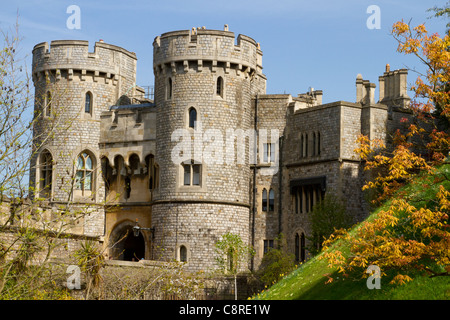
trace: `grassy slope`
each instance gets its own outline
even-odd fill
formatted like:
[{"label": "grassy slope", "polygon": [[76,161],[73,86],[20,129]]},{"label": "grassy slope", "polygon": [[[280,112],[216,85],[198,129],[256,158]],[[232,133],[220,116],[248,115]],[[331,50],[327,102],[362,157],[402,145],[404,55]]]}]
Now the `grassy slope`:
[{"label": "grassy slope", "polygon": [[[328,268],[325,260],[319,260],[318,256],[309,260],[279,282],[255,297],[255,299],[272,300],[310,299],[321,300],[336,299],[340,300],[347,299],[357,300],[376,299],[398,299],[405,300],[412,299],[423,300],[450,299],[450,277],[439,277],[431,278],[417,273],[409,275],[415,280],[400,286],[389,285],[389,283],[393,276],[389,274],[381,278],[381,289],[368,290],[366,280],[362,275],[354,276],[344,279],[335,273],[339,278],[330,284],[324,284],[328,279],[325,274],[333,273],[334,270]],[[448,191],[450,188],[450,181],[435,183],[435,175],[430,176],[417,177],[414,182],[401,190],[414,197],[427,198],[434,197],[440,184],[444,184]],[[439,168],[438,173],[444,173],[450,178],[450,163]],[[386,208],[390,203],[386,203],[372,213],[368,219],[373,219],[381,209]],[[349,250],[344,241],[335,243],[345,252]]]}]

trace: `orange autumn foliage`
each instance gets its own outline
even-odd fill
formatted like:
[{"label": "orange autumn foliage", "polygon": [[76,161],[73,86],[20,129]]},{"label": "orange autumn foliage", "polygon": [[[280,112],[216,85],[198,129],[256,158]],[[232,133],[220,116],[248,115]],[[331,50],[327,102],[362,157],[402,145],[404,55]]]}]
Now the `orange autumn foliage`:
[{"label": "orange autumn foliage", "polygon": [[[412,88],[415,92],[415,98],[410,107],[415,117],[411,124],[408,119],[402,120],[408,130],[405,134],[399,130],[393,135],[393,149],[388,149],[381,140],[370,140],[365,135],[358,138],[359,147],[355,150],[365,164],[364,169],[372,173],[372,179],[364,185],[363,190],[376,190],[375,203],[391,200],[387,208],[378,212],[374,219],[363,222],[353,234],[341,229],[324,242],[322,259],[326,259],[329,265],[345,275],[351,270],[366,268],[370,265],[377,265],[382,271],[395,270],[396,274],[391,282],[400,284],[412,280],[406,271],[413,269],[426,271],[432,276],[450,275],[450,226],[449,222],[450,200],[450,192],[444,187],[450,185],[448,176],[435,168],[445,162],[450,150],[450,139],[447,128],[437,126],[436,116],[450,120],[450,37],[448,33],[442,38],[437,34],[429,34],[423,24],[413,28],[402,21],[393,25],[392,33],[399,44],[398,52],[415,55],[425,64],[427,71],[423,78],[419,77]],[[428,195],[427,199],[417,199],[412,195],[399,192],[399,188],[409,183],[421,184],[422,191],[434,190],[434,197]],[[349,245],[350,253],[345,255],[338,247],[333,250],[326,250],[339,239],[343,239]],[[430,182],[415,182],[418,173],[425,173],[435,178]],[[423,142],[419,150],[413,142]]]}]

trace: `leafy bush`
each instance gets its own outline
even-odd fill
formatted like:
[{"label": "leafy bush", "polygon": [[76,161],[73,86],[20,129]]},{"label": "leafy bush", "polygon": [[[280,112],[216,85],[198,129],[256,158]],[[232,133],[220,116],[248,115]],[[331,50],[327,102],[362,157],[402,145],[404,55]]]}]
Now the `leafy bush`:
[{"label": "leafy bush", "polygon": [[285,247],[285,242],[283,234],[280,234],[276,241],[278,246],[275,248],[271,248],[264,256],[261,263],[260,267],[258,271],[258,278],[262,281],[264,285],[268,286],[273,284],[277,282],[285,275],[289,273],[295,269],[295,256],[286,252]]}]

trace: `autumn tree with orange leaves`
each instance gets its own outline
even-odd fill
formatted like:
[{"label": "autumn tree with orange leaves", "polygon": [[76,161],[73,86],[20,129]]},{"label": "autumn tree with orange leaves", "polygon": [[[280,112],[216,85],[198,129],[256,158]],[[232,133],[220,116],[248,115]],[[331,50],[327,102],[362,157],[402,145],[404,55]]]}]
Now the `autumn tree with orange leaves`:
[{"label": "autumn tree with orange leaves", "polygon": [[[344,239],[351,251],[345,254],[338,246],[331,250],[324,251],[322,258],[326,258],[331,268],[336,266],[340,273],[347,275],[350,270],[365,270],[370,265],[377,265],[384,275],[388,270],[394,270],[393,283],[403,283],[412,280],[409,273],[412,269],[426,272],[430,277],[450,275],[450,226],[449,222],[450,200],[450,173],[448,161],[450,146],[449,132],[450,112],[450,31],[441,37],[436,33],[430,34],[423,24],[413,27],[402,21],[393,24],[392,33],[398,43],[397,52],[415,56],[426,66],[426,73],[420,74],[411,89],[416,93],[410,105],[413,118],[402,121],[407,127],[406,133],[395,131],[392,149],[388,148],[379,140],[369,140],[365,135],[358,138],[359,146],[356,150],[364,163],[364,169],[372,172],[373,179],[364,185],[363,190],[377,190],[377,195],[373,201],[379,204],[389,201],[372,219],[365,220],[352,234],[344,230],[337,231],[324,244],[325,250],[338,239]],[[409,193],[400,187],[408,185],[422,192]]]}]

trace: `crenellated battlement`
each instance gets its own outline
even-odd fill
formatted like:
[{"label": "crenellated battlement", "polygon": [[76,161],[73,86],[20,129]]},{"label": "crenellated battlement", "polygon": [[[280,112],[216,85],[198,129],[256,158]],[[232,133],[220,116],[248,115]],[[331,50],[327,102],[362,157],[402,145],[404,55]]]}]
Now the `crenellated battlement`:
[{"label": "crenellated battlement", "polygon": [[262,52],[258,43],[253,39],[244,35],[238,35],[236,39],[234,32],[229,32],[226,24],[224,30],[210,30],[203,28],[192,28],[192,30],[184,30],[165,33],[160,36],[156,37],[153,44],[154,48],[154,70],[156,75],[159,72],[172,72],[194,70],[198,72],[208,69],[214,72],[219,68],[223,68],[226,74],[235,69],[238,75],[242,73],[246,75],[250,75],[255,73],[262,74]]},{"label": "crenellated battlement", "polygon": [[37,44],[33,49],[33,60],[32,64],[33,72],[33,81],[38,81],[51,74],[58,80],[64,77],[68,80],[73,80],[77,78],[83,81],[91,77],[93,81],[104,80],[106,84],[110,82],[115,84],[120,76],[122,75],[128,78],[135,78],[137,57],[134,53],[117,46],[105,43],[102,40],[95,43],[94,52],[89,52],[89,42],[80,40],[57,40],[50,43],[44,42]]}]

